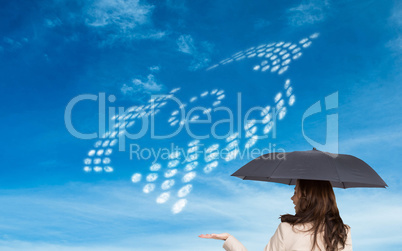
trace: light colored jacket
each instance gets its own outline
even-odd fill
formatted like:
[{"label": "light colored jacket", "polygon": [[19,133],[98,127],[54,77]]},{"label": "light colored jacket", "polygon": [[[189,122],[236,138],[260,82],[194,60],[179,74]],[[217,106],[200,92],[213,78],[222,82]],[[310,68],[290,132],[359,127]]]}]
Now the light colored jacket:
[{"label": "light colored jacket", "polygon": [[[263,251],[310,251],[313,245],[314,235],[312,231],[308,232],[302,232],[302,230],[307,230],[311,228],[311,222],[304,225],[295,225],[293,229],[291,224],[283,222],[278,225],[278,227]],[[247,249],[243,246],[241,242],[237,240],[234,236],[230,235],[224,242],[223,247],[226,251],[247,251]],[[324,232],[322,231],[317,234],[317,243],[319,248],[316,247],[312,250],[317,251],[321,249],[321,251],[326,251],[323,236]],[[339,250],[346,251],[352,251],[352,246],[351,231],[349,226],[347,233],[347,238],[344,249],[339,248]]]}]

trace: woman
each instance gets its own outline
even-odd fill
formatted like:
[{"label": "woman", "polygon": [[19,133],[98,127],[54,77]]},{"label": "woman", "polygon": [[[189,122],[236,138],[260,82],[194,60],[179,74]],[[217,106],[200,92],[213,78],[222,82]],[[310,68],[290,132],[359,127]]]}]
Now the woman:
[{"label": "woman", "polygon": [[[349,226],[344,224],[339,214],[332,186],[329,181],[301,180],[297,180],[294,194],[291,199],[295,205],[295,215],[287,214],[281,216],[281,221],[275,233],[271,238],[263,251],[293,251],[295,250],[316,251],[320,250],[325,251],[336,251],[340,250],[347,251],[352,251],[351,231]],[[221,234],[203,234],[198,236],[202,238],[217,239],[224,240],[223,248],[227,251],[246,251],[247,249],[234,237],[226,232]]]}]

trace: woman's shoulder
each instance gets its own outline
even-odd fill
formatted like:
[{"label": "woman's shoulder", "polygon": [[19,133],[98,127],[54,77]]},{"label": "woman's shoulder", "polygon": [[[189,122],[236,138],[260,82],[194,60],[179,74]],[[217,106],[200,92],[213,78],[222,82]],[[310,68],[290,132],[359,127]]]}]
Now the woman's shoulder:
[{"label": "woman's shoulder", "polygon": [[296,228],[301,229],[311,228],[313,225],[314,224],[310,222],[304,223],[294,224],[294,225],[290,223],[286,222],[282,222],[278,225],[282,228],[294,228],[292,227]]},{"label": "woman's shoulder", "polygon": [[281,222],[278,227],[282,232],[287,233],[299,233],[303,232],[305,233],[313,228],[313,223],[307,222],[308,223],[291,224],[287,222]]},{"label": "woman's shoulder", "polygon": [[[290,231],[298,233],[300,231],[304,231],[304,232],[312,229],[313,225],[313,223],[311,222],[295,224],[294,225],[287,222],[281,222],[278,227],[282,232],[290,232]],[[350,234],[351,230],[351,228],[349,225],[345,224],[345,226],[347,230],[347,234]],[[320,231],[324,231],[323,229]]]}]

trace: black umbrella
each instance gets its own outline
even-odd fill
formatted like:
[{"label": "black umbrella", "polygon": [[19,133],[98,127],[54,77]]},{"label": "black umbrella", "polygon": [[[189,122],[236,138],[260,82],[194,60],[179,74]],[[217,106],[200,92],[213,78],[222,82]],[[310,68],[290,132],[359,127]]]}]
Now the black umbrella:
[{"label": "black umbrella", "polygon": [[244,180],[255,180],[281,183],[291,185],[295,185],[297,179],[320,180],[326,180],[331,182],[333,187],[347,188],[354,187],[387,187],[387,185],[375,171],[370,166],[360,159],[350,155],[340,154],[334,154],[317,150],[314,147],[311,151],[297,151],[286,153],[281,152],[275,153],[269,153],[261,156],[251,161],[236,171],[232,176],[238,177]]}]

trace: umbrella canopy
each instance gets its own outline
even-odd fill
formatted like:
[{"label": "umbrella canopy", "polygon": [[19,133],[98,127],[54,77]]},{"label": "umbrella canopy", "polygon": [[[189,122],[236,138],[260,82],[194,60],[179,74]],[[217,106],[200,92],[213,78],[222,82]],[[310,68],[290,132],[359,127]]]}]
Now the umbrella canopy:
[{"label": "umbrella canopy", "polygon": [[239,169],[231,175],[246,180],[255,180],[281,183],[291,185],[295,185],[297,179],[320,180],[325,180],[330,181],[333,187],[347,188],[354,187],[387,187],[387,185],[375,171],[370,166],[360,159],[350,155],[340,154],[334,154],[317,150],[314,147],[311,151],[297,151],[286,153],[281,152],[275,153],[269,153],[261,156],[251,161]]}]

